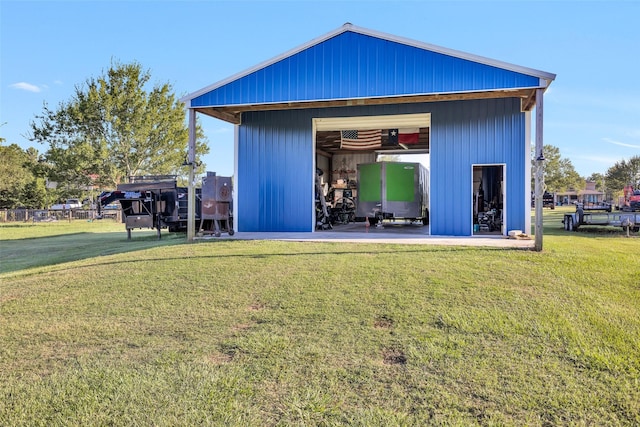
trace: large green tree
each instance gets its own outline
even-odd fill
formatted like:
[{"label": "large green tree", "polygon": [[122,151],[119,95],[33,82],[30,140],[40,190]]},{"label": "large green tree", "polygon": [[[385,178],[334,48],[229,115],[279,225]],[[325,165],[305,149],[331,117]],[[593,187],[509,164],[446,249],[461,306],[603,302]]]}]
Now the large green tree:
[{"label": "large green tree", "polygon": [[38,176],[38,164],[39,156],[37,150],[30,148],[24,150],[15,143],[4,147],[1,143],[4,139],[0,138],[0,204],[0,208],[5,209],[9,209],[18,207],[35,208],[43,208],[46,204],[46,191],[43,178]]},{"label": "large green tree", "polygon": [[[185,109],[172,91],[172,87],[169,83],[150,85],[151,74],[138,63],[124,64],[112,62],[110,68],[97,78],[90,78],[82,85],[76,86],[72,99],[53,110],[44,105],[43,112],[32,122],[30,140],[49,145],[44,157],[50,168],[50,178],[65,185],[81,187],[92,182],[106,188],[112,188],[134,175],[185,174],[186,170],[183,166],[188,150],[188,129],[185,118]],[[208,152],[208,146],[198,123],[196,139],[196,160]]]},{"label": "large green tree", "polygon": [[638,155],[630,158],[628,161],[623,159],[607,170],[605,177],[607,186],[612,190],[617,192],[622,191],[626,185],[631,185],[635,188],[640,188],[640,156]]},{"label": "large green tree", "polygon": [[12,144],[8,146],[0,146],[0,208],[4,209],[17,207],[22,205],[22,194],[26,185],[33,180],[33,175],[27,166],[28,160],[27,154],[16,144]]},{"label": "large green tree", "polygon": [[[565,191],[571,189],[578,190],[585,188],[585,181],[575,170],[570,160],[562,157],[559,148],[554,146],[545,144],[543,147],[544,159],[544,178],[546,191],[552,192]],[[532,189],[534,185],[535,169],[535,160],[532,156]]]}]

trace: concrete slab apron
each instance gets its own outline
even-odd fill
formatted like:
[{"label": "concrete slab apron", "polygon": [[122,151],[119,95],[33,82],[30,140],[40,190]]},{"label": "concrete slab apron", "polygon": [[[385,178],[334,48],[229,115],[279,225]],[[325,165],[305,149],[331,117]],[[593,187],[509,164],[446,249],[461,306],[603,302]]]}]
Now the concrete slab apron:
[{"label": "concrete slab apron", "polygon": [[413,235],[387,233],[345,232],[237,232],[232,236],[225,234],[218,238],[209,236],[200,238],[206,240],[214,239],[229,240],[269,240],[292,241],[335,242],[409,244],[458,246],[491,247],[525,249],[530,249],[534,247],[534,240],[504,238],[504,236],[477,236],[469,237]]}]

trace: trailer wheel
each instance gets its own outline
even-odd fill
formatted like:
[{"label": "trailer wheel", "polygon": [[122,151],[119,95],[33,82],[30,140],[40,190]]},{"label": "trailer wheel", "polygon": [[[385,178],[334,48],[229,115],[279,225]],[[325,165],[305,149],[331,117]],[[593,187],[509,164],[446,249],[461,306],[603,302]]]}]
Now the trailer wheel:
[{"label": "trailer wheel", "polygon": [[230,235],[228,236],[232,236],[234,235],[234,231],[233,229],[229,229],[228,234]]}]

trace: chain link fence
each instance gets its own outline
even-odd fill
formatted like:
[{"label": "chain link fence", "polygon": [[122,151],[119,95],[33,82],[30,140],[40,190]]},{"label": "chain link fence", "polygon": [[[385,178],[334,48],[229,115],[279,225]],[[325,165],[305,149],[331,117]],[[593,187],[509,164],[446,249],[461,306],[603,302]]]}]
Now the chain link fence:
[{"label": "chain link fence", "polygon": [[[5,209],[0,211],[0,223],[17,222],[30,222],[37,223],[44,222],[82,220],[93,220],[98,218],[97,210],[93,209],[59,210],[14,209]],[[112,219],[118,222],[122,222],[122,213],[120,209],[112,209],[103,211],[102,219]]]}]

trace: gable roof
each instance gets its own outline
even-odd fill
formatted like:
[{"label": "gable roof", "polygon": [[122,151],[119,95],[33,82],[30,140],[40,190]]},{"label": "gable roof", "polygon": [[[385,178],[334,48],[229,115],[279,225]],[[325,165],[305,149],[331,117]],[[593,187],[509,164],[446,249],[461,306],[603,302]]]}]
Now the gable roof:
[{"label": "gable roof", "polygon": [[180,100],[198,111],[237,124],[243,111],[351,105],[365,105],[369,103],[427,102],[431,101],[504,97],[521,97],[523,109],[530,109],[535,103],[535,89],[547,87],[555,78],[554,74],[515,65],[475,55],[357,27],[348,23],[335,30],[244,71],[185,96]]}]

